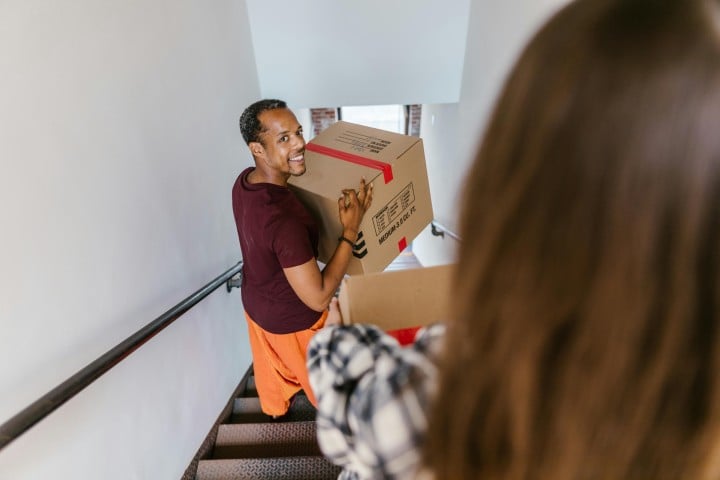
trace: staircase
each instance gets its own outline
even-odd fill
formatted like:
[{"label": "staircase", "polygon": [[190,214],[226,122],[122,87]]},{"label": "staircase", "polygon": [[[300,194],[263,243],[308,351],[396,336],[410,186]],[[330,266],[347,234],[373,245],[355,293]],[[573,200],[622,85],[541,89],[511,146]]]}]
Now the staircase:
[{"label": "staircase", "polygon": [[[296,395],[287,414],[276,420],[262,413],[251,366],[240,384],[230,410],[220,416],[225,419],[217,426],[216,437],[208,437],[212,445],[207,446],[188,469],[182,480],[224,480],[247,479],[270,480],[336,480],[341,470],[323,457],[316,440],[315,409],[302,391]],[[403,252],[387,267],[386,271],[401,270],[422,267],[410,249]]]},{"label": "staircase", "polygon": [[341,470],[323,457],[316,441],[315,409],[302,391],[295,396],[287,414],[276,420],[262,413],[251,371],[233,402],[231,413],[227,420],[219,425],[213,448],[206,457],[198,462],[195,480],[233,480],[238,479],[289,480],[315,480],[336,479]]}]

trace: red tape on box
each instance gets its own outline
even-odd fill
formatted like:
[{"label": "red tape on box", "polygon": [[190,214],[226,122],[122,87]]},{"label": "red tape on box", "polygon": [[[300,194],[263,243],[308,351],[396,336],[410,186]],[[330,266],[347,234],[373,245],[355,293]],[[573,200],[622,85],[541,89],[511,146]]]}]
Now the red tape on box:
[{"label": "red tape on box", "polygon": [[311,142],[306,144],[306,149],[318,153],[333,157],[342,160],[369,167],[382,171],[385,184],[386,184],[393,180],[393,174],[391,164],[386,163],[342,151],[324,146],[315,144]]},{"label": "red tape on box", "polygon": [[407,241],[406,237],[402,237],[399,241],[398,244],[398,248],[400,252],[404,251],[407,246]]},{"label": "red tape on box", "polygon": [[401,329],[390,330],[385,333],[393,337],[398,341],[401,346],[404,346],[413,344],[418,331],[422,327],[418,326],[417,327],[413,327]]}]

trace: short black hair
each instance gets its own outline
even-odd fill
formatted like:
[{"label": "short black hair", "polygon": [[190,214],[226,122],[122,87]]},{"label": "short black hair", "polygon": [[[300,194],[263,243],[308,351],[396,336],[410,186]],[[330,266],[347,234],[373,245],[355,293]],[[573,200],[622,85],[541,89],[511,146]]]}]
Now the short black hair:
[{"label": "short black hair", "polygon": [[263,99],[252,104],[246,108],[240,117],[239,122],[240,131],[246,143],[254,142],[258,142],[262,143],[259,138],[259,134],[263,131],[262,126],[258,118],[260,114],[265,111],[277,109],[283,109],[287,108],[286,102],[276,99]]}]

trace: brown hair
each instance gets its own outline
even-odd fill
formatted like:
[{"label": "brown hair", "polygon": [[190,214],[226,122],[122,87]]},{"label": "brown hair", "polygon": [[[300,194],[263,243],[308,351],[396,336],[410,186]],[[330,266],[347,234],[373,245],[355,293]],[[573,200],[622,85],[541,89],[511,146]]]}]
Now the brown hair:
[{"label": "brown hair", "polygon": [[541,29],[523,53],[505,85],[468,178],[461,215],[456,320],[450,325],[438,396],[432,408],[424,461],[439,479],[609,479],[718,478],[720,474],[720,154],[720,52],[716,19],[718,3],[708,0],[579,0],[566,7]]}]

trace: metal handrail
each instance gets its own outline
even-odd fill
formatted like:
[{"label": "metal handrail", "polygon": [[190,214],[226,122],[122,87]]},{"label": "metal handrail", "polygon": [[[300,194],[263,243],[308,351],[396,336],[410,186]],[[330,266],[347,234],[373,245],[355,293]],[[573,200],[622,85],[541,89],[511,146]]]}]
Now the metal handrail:
[{"label": "metal handrail", "polygon": [[458,235],[441,224],[433,220],[431,223],[431,231],[432,235],[437,236],[444,238],[445,234],[459,242],[462,241],[459,235]]},{"label": "metal handrail", "polygon": [[97,379],[201,301],[225,282],[234,281],[233,277],[241,273],[242,260],[235,265],[189,296],[154,320],[92,362],[4,423],[0,427],[0,450],[24,433]]}]

